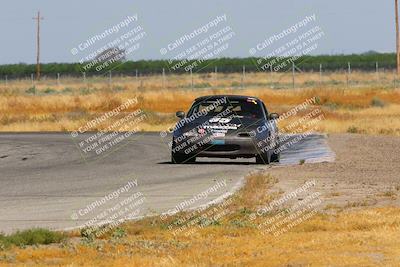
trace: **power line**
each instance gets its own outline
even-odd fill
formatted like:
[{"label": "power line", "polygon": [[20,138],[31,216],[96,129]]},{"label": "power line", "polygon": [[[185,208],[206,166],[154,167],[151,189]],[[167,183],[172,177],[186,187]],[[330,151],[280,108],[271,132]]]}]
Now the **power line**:
[{"label": "power line", "polygon": [[36,20],[37,26],[36,42],[37,52],[36,69],[36,79],[39,80],[40,80],[40,21],[44,19],[43,17],[40,17],[40,11],[38,11],[37,16],[38,17],[33,17],[34,20]]}]

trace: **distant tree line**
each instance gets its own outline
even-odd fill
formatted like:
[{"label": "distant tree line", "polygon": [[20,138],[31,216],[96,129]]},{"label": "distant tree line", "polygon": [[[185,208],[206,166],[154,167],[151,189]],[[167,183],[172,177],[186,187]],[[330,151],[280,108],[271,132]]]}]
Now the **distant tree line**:
[{"label": "distant tree line", "polygon": [[[341,55],[332,55],[304,56],[294,61],[298,69],[302,71],[319,71],[321,63],[323,71],[335,71],[346,70],[350,61],[352,70],[375,71],[377,61],[380,69],[394,69],[396,66],[396,58],[394,53],[363,53],[365,54]],[[184,73],[188,71],[183,68],[172,69],[174,65],[179,63],[178,61],[170,62],[166,60],[141,60],[137,61],[113,62],[108,68],[98,71],[94,68],[84,69],[85,63],[81,64],[77,63],[51,63],[41,64],[41,70],[43,75],[53,76],[59,73],[63,75],[80,76],[84,72],[89,75],[102,73],[106,74],[111,69],[115,74],[130,75],[136,75],[136,70],[142,75],[160,74],[164,67],[166,73],[170,72],[175,73]],[[262,71],[261,65],[273,59],[262,60],[262,64],[257,64],[258,58],[221,58],[202,61],[199,67],[193,69],[193,72],[207,73],[214,72],[216,66],[219,72],[226,73],[241,72],[244,65],[247,72]],[[35,72],[35,64],[29,64],[19,63],[21,64],[0,65],[0,76],[17,77],[29,76]],[[291,67],[291,65],[284,68],[280,68],[279,71],[288,71]],[[279,58],[280,63],[285,59]]]}]

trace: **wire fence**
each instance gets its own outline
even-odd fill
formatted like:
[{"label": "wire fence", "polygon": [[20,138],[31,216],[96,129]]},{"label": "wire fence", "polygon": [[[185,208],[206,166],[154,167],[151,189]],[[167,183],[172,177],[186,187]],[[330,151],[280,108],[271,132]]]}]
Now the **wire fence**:
[{"label": "wire fence", "polygon": [[23,86],[31,88],[39,86],[53,88],[76,86],[83,88],[101,86],[105,86],[117,90],[126,86],[132,87],[140,90],[153,89],[199,89],[232,88],[242,89],[247,88],[293,89],[300,88],[339,87],[343,88],[360,87],[371,87],[396,88],[400,81],[398,78],[394,69],[390,69],[380,68],[378,62],[374,63],[376,67],[374,71],[367,71],[356,69],[352,69],[352,65],[349,61],[346,68],[339,69],[335,71],[324,71],[324,64],[319,64],[319,71],[303,71],[300,67],[293,63],[291,67],[284,71],[273,71],[272,69],[262,72],[248,71],[247,66],[243,65],[241,72],[231,73],[219,73],[216,66],[212,72],[204,73],[194,72],[190,71],[185,74],[177,73],[172,72],[164,68],[145,74],[138,69],[133,70],[131,73],[111,71],[102,74],[88,73],[82,73],[78,77],[74,74],[56,73],[51,75],[47,74],[41,76],[41,80],[37,81],[33,73],[29,76],[11,76],[5,75],[1,77],[0,88],[13,89],[11,88]]}]

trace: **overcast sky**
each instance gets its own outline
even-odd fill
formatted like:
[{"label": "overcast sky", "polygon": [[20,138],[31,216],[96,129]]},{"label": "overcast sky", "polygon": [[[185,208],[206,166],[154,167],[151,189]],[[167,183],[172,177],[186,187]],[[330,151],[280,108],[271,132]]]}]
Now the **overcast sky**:
[{"label": "overcast sky", "polygon": [[[103,0],[70,0],[66,1],[44,0],[1,0],[0,21],[2,38],[0,44],[0,64],[17,63],[22,62],[31,63],[35,62],[35,24],[32,19],[40,9],[44,19],[41,25],[41,54],[42,62],[77,62],[81,57],[72,55],[71,50],[89,38],[106,30],[122,21],[128,16],[138,15],[138,21],[132,22],[129,29],[140,24],[146,34],[140,42],[140,48],[127,56],[131,60],[168,58],[160,53],[160,49],[166,46],[183,35],[189,33],[220,15],[226,14],[228,20],[223,24],[229,26],[235,34],[229,42],[229,48],[223,51],[219,56],[236,57],[248,57],[250,49],[272,35],[278,33],[310,15],[315,14],[317,19],[314,23],[322,28],[324,35],[318,43],[318,49],[312,51],[311,54],[361,53],[370,50],[382,52],[391,52],[395,51],[394,0],[287,0],[275,1],[257,0],[243,1],[221,0],[186,1],[120,0],[107,1]],[[114,33],[109,41],[118,35]],[[263,50],[259,55],[263,55]]]}]

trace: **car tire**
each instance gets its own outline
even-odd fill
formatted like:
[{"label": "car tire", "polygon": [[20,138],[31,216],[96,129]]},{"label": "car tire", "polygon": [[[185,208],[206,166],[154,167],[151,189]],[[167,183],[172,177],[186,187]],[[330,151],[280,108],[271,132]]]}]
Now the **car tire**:
[{"label": "car tire", "polygon": [[269,153],[262,153],[257,155],[256,156],[256,163],[259,164],[269,164],[271,161],[271,157],[267,154]]},{"label": "car tire", "polygon": [[275,148],[274,151],[271,156],[271,162],[277,162],[277,164],[280,160],[280,152],[276,153],[275,152]]},{"label": "car tire", "polygon": [[[276,162],[276,163],[280,162],[280,150],[279,152],[280,145],[279,145],[275,147],[272,153],[271,158],[271,162]],[[277,152],[277,153],[275,152],[276,150]]]},{"label": "car tire", "polygon": [[[279,152],[280,145],[280,141],[279,136],[276,141],[276,145],[271,156],[271,162],[276,162],[276,163],[280,162],[280,150]],[[277,153],[275,152],[276,150],[277,152]]]},{"label": "car tire", "polygon": [[194,156],[190,156],[178,153],[172,153],[171,156],[171,162],[174,164],[192,163],[194,163],[196,161],[196,157]]}]

